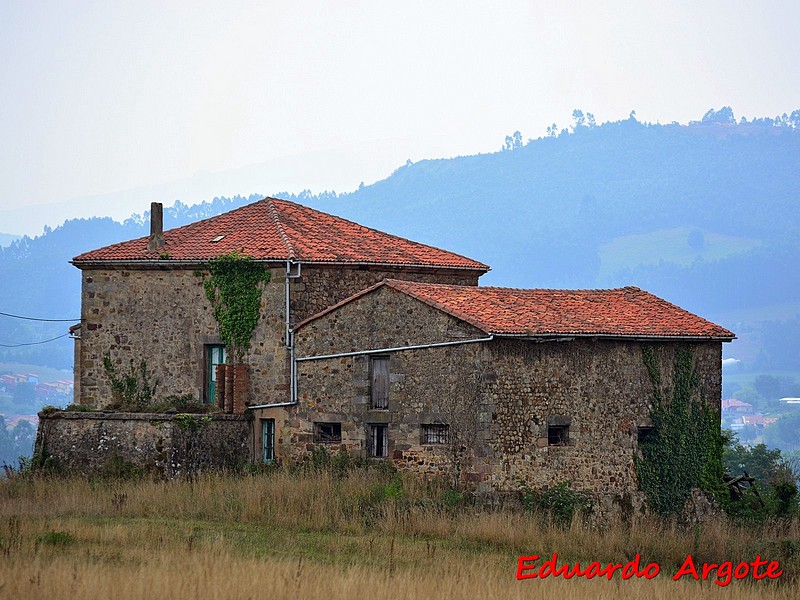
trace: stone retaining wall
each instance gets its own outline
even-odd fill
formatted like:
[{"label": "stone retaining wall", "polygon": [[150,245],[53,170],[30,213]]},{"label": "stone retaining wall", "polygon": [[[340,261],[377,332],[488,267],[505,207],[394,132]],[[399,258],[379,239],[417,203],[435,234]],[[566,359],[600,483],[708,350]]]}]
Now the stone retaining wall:
[{"label": "stone retaining wall", "polygon": [[202,415],[135,413],[87,413],[59,411],[41,415],[35,450],[52,459],[55,467],[61,472],[88,475],[110,473],[123,469],[150,471],[168,477],[173,477],[206,470],[232,470],[253,459],[252,421],[243,415]]}]

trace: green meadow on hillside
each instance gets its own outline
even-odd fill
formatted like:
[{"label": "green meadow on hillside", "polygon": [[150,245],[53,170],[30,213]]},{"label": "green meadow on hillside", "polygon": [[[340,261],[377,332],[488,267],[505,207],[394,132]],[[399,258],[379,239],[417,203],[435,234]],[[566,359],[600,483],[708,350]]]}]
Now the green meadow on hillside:
[{"label": "green meadow on hillside", "polygon": [[697,260],[709,262],[722,259],[754,249],[760,245],[761,241],[754,238],[726,235],[684,226],[655,230],[647,233],[621,236],[599,247],[600,263],[599,277],[601,281],[625,269],[633,269],[640,265],[654,265],[661,262],[672,263],[682,266],[689,266]]}]

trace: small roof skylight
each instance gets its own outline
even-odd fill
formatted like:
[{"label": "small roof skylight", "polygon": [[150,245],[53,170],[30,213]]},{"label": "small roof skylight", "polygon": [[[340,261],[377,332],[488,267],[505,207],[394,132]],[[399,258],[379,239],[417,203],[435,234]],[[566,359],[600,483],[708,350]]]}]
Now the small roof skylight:
[{"label": "small roof skylight", "polygon": [[220,241],[226,237],[225,235],[218,235],[211,240],[212,243],[215,243]]}]

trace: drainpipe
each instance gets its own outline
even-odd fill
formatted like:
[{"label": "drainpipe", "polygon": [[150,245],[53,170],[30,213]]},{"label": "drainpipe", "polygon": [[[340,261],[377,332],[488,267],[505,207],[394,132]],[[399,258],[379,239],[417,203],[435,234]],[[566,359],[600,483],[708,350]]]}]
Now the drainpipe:
[{"label": "drainpipe", "polygon": [[445,342],[439,342],[409,346],[392,347],[369,350],[364,350],[332,354],[303,357],[294,359],[294,362],[298,362],[336,358],[363,355],[369,355],[420,349],[460,345],[473,343],[488,342],[493,340],[495,336],[492,334],[487,337]]},{"label": "drainpipe", "polygon": [[[290,347],[292,343],[290,319],[290,279],[299,279],[301,276],[301,263],[295,263],[287,259],[286,264],[285,289],[285,345]],[[297,270],[296,274],[292,274],[292,266],[297,265]]]},{"label": "drainpipe", "polygon": [[[296,403],[296,368],[294,356],[294,334],[291,328],[290,317],[290,279],[299,279],[301,276],[301,263],[297,262],[296,264],[287,259],[286,264],[285,289],[285,344],[288,346],[290,354],[290,396],[289,403],[279,403],[283,405],[290,405]],[[297,270],[296,274],[292,275],[292,265],[297,264]],[[262,408],[260,406],[252,408]]]},{"label": "drainpipe", "polygon": [[289,346],[291,345],[290,338],[290,279],[291,265],[290,261],[286,261],[285,290],[285,345]]},{"label": "drainpipe", "polygon": [[487,337],[445,342],[439,342],[409,346],[392,347],[324,355],[295,358],[294,347],[294,342],[291,346],[291,373],[290,392],[291,402],[274,403],[254,406],[250,406],[251,409],[258,409],[289,406],[298,404],[297,391],[297,364],[298,362],[364,355],[380,354],[410,350],[452,346],[492,341],[495,337],[493,333]]}]

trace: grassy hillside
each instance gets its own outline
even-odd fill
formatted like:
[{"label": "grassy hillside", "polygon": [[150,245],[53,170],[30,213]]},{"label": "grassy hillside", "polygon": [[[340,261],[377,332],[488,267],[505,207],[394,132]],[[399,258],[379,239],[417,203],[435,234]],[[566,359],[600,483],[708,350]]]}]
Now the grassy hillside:
[{"label": "grassy hillside", "polygon": [[714,262],[755,249],[763,242],[755,238],[726,235],[687,226],[666,229],[660,229],[646,233],[626,235],[615,238],[599,247],[600,266],[598,276],[598,281],[614,280],[616,275],[621,271],[633,269],[640,265],[656,265],[662,262],[675,264],[684,267],[689,267],[696,261]]}]

